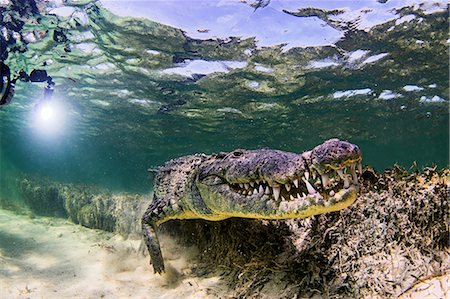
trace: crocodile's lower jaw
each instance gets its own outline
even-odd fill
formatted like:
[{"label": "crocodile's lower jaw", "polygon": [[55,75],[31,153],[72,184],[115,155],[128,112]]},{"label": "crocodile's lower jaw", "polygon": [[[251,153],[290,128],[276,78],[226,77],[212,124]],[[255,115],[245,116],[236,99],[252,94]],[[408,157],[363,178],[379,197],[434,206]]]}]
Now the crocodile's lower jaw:
[{"label": "crocodile's lower jaw", "polygon": [[229,194],[231,192],[230,188],[227,184],[223,184],[218,188],[213,191],[210,186],[200,184],[199,189],[206,204],[213,212],[213,214],[207,215],[201,215],[203,219],[215,221],[233,217],[260,219],[279,219],[304,218],[329,212],[337,211],[345,208],[352,204],[356,199],[358,195],[358,185],[352,185],[335,193],[333,197],[328,197],[325,201],[319,193],[298,199],[287,201],[276,202],[270,199],[269,195],[264,195],[258,199],[257,196],[248,198],[248,201],[240,201],[237,197],[232,198]]},{"label": "crocodile's lower jaw", "polygon": [[288,202],[284,206],[282,202],[278,208],[278,217],[272,219],[302,218],[308,217],[325,213],[337,211],[344,209],[351,205],[358,197],[358,186],[352,186],[347,189],[339,190],[332,198],[328,198],[325,202],[319,195],[313,196],[308,196],[308,200],[304,200],[300,203],[296,202]]}]

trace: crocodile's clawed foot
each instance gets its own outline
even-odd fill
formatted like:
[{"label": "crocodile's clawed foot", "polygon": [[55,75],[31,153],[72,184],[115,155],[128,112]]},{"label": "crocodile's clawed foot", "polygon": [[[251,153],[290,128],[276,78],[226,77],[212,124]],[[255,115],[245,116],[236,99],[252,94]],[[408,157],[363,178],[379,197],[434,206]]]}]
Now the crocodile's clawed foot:
[{"label": "crocodile's clawed foot", "polygon": [[150,224],[148,224],[148,220],[144,217],[142,224],[144,235],[144,240],[146,244],[151,258],[150,262],[153,266],[154,272],[160,274],[165,271],[164,262],[161,251],[160,246],[159,240],[158,240],[154,226]]},{"label": "crocodile's clawed foot", "polygon": [[150,260],[150,264],[154,264],[153,265],[154,273],[157,273],[161,275],[164,271],[165,273],[165,267],[163,262],[161,261],[163,260],[158,261],[154,260],[153,263]]}]

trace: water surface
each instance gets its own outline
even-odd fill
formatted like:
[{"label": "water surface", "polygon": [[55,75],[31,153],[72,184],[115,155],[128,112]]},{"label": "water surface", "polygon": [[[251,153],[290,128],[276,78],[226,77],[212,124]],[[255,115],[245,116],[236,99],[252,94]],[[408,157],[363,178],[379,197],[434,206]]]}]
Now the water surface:
[{"label": "water surface", "polygon": [[2,177],[25,173],[68,182],[94,184],[117,190],[147,192],[150,187],[146,169],[178,156],[200,152],[210,153],[241,148],[251,149],[265,147],[297,152],[307,150],[329,138],[338,137],[360,145],[366,163],[382,170],[396,163],[409,167],[415,160],[420,166],[437,165],[443,167],[449,164],[448,9],[446,2],[411,1],[328,1],[194,1],[71,1],[64,2],[2,1],[0,7],[4,22],[1,27],[7,40],[1,40],[8,48],[2,55],[14,74],[22,70],[45,69],[56,83],[52,101],[56,107],[53,115],[42,120],[35,105],[42,100],[44,83],[18,82],[13,103],[0,111]]}]

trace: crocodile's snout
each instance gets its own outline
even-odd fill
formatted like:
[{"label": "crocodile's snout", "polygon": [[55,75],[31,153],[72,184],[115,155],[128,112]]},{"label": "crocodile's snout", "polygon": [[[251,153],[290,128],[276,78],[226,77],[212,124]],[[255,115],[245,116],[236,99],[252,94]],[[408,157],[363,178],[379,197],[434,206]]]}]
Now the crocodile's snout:
[{"label": "crocodile's snout", "polygon": [[355,164],[360,162],[362,158],[360,149],[357,145],[337,139],[331,139],[326,141],[322,144],[317,146],[312,150],[303,154],[303,156],[310,167],[321,173],[323,173],[331,169],[335,170],[343,168],[351,164]]}]

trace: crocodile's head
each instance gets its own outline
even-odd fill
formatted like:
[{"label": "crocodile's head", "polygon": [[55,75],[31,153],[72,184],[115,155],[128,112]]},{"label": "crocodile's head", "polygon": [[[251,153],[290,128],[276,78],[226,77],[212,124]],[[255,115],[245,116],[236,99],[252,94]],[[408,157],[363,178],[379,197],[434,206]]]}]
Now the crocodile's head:
[{"label": "crocodile's head", "polygon": [[358,191],[358,180],[356,172],[356,167],[361,165],[361,153],[358,147],[348,142],[335,139],[331,139],[309,151],[302,154],[298,154],[268,149],[254,150],[236,150],[230,153],[220,153],[213,156],[208,163],[201,167],[196,184],[203,201],[217,216],[217,220],[230,217],[263,218],[275,219],[298,218],[339,210],[348,206],[356,199]]}]

